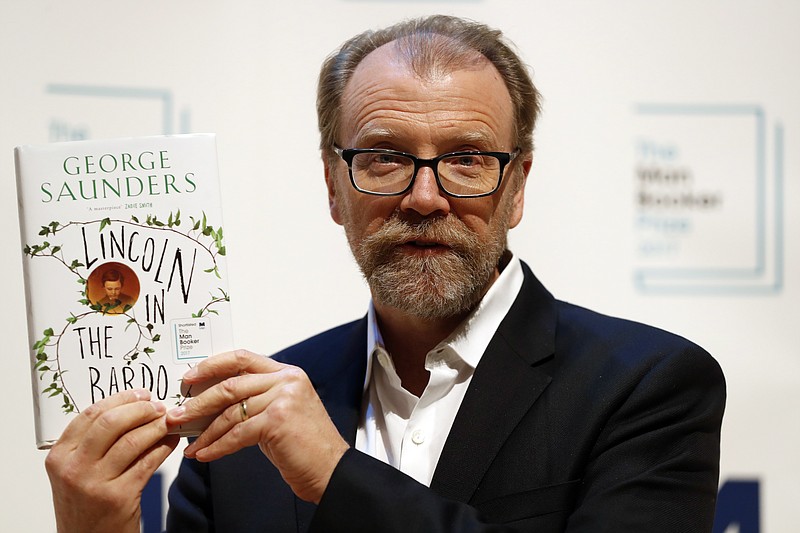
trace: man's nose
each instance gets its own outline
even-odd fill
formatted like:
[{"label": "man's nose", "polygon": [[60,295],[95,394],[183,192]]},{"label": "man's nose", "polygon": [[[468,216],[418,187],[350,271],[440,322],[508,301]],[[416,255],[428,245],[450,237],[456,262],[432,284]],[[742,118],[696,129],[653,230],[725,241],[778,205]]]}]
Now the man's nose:
[{"label": "man's nose", "polygon": [[450,213],[450,204],[449,199],[439,188],[432,168],[427,167],[423,167],[419,169],[412,187],[404,196],[400,206],[401,210],[406,212],[411,211],[415,212],[423,217],[438,216],[444,216]]}]

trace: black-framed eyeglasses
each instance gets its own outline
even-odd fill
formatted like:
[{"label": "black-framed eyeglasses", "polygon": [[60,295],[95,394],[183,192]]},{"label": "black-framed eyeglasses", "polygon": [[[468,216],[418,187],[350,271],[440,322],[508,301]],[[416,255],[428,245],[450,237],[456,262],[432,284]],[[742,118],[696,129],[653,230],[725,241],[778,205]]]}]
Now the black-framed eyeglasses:
[{"label": "black-framed eyeglasses", "polygon": [[404,152],[384,149],[343,149],[334,145],[333,150],[347,163],[351,182],[355,189],[363,193],[384,196],[400,195],[410,190],[420,168],[427,167],[432,169],[439,188],[447,195],[458,198],[471,198],[491,195],[499,189],[505,168],[520,152],[519,148],[512,152],[474,151],[465,151],[446,153],[431,159],[422,159]]}]

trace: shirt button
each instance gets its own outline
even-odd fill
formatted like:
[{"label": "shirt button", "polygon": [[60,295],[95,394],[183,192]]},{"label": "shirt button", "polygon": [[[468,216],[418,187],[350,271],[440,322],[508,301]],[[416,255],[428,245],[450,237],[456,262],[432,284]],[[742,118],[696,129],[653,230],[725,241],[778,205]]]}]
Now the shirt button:
[{"label": "shirt button", "polygon": [[413,443],[418,445],[422,444],[425,440],[425,436],[424,432],[420,429],[415,429],[411,435],[411,439]]},{"label": "shirt button", "polygon": [[383,351],[379,351],[381,352],[378,352],[378,360],[381,365],[385,368],[389,367],[389,360],[387,355]]}]

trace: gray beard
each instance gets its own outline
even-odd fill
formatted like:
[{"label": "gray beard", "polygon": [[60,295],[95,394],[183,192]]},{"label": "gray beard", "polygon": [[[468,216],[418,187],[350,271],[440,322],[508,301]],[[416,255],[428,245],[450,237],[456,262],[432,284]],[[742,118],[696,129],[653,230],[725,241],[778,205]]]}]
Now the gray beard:
[{"label": "gray beard", "polygon": [[[355,257],[377,303],[390,306],[413,316],[430,319],[449,318],[465,314],[476,306],[485,293],[506,246],[507,227],[492,227],[489,239],[485,243],[454,216],[430,219],[414,224],[401,220],[396,214],[376,232],[355,245],[351,243]],[[409,256],[401,253],[396,246],[417,239],[426,239],[447,243],[451,248],[447,253],[421,257]]]}]

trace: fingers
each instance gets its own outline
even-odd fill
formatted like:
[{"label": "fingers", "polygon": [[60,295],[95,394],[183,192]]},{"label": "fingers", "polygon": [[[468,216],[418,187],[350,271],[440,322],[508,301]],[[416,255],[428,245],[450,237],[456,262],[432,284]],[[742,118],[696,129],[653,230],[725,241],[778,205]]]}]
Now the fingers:
[{"label": "fingers", "polygon": [[[299,497],[307,501],[318,502],[336,465],[349,446],[331,420],[312,383],[302,369],[281,363],[244,351],[237,351],[211,357],[198,365],[184,376],[186,384],[216,383],[167,414],[168,424],[181,424],[210,415],[215,415],[214,419],[200,436],[184,450],[185,455],[203,461],[211,461],[249,446],[257,445],[278,470]],[[240,405],[242,400],[247,401],[247,418]]]},{"label": "fingers", "polygon": [[[142,457],[148,457],[157,446],[167,437],[168,429],[165,414],[166,410],[162,404],[156,404],[155,411],[160,414],[155,418],[122,434],[114,441],[103,459],[109,472],[120,475],[129,470],[132,465],[152,475],[162,461],[154,462],[149,460],[142,462]],[[171,449],[166,451],[168,456]],[[152,471],[148,471],[152,465]]]},{"label": "fingers", "polygon": [[110,410],[122,405],[137,402],[145,401],[150,399],[150,392],[144,389],[136,389],[134,390],[128,390],[115,394],[97,402],[84,409],[80,415],[71,421],[59,439],[59,443],[63,447],[70,445],[74,446],[81,442],[90,426],[94,423],[97,417]]},{"label": "fingers", "polygon": [[[186,403],[183,415],[195,417],[215,409],[219,414],[199,437],[185,449],[184,454],[202,461],[213,460],[247,446],[255,445],[261,440],[270,440],[277,427],[285,427],[287,412],[298,413],[299,417],[313,406],[327,419],[327,415],[306,375],[301,369],[283,364],[280,371],[267,374],[250,374],[231,378]],[[248,419],[244,421],[240,404],[241,400],[247,401]],[[174,418],[179,422],[184,422],[184,418]],[[198,408],[195,403],[203,405]]]},{"label": "fingers", "polygon": [[[270,387],[275,380],[268,377],[288,367],[283,364],[245,350],[237,350],[209,357],[185,373],[183,377],[184,385],[198,385],[202,392],[194,394],[192,398],[179,407],[169,411],[167,419],[170,425],[180,425],[196,419],[219,414],[227,407],[262,392]],[[249,376],[260,376],[255,381]]]},{"label": "fingers", "polygon": [[184,450],[184,456],[204,461],[211,461],[236,451],[244,447],[257,444],[264,430],[269,424],[267,410],[273,399],[281,393],[275,388],[270,388],[258,395],[253,394],[246,398],[248,418],[244,420],[240,403],[237,402],[227,408],[217,417],[213,421],[203,433]]},{"label": "fingers", "polygon": [[172,434],[164,436],[153,443],[123,475],[122,477],[135,486],[144,486],[170,454],[178,445],[180,441],[180,436]]},{"label": "fingers", "polygon": [[165,417],[166,407],[159,402],[149,401],[150,393],[145,390],[128,390],[108,397],[88,407],[70,423],[50,453],[51,464],[57,464],[72,455],[73,464],[102,464],[105,474],[110,477],[119,476],[147,450],[164,438],[168,430]]},{"label": "fingers", "polygon": [[226,427],[219,427],[210,433],[206,430],[198,439],[188,446],[184,452],[185,457],[194,458],[203,462],[209,462],[235,452],[243,448],[256,445],[259,441],[261,428],[261,422],[252,418],[244,422],[238,423],[234,422]]},{"label": "fingers", "polygon": [[149,401],[150,394],[145,391],[125,391],[103,400],[86,409],[75,418],[47,456],[45,464],[51,483],[58,531],[138,531],[140,498],[141,492],[148,480],[178,444],[179,436],[167,434],[166,409],[162,404]]},{"label": "fingers", "polygon": [[[185,385],[192,386],[193,393],[193,397],[182,405],[169,411],[168,422],[173,426],[182,424],[205,417],[219,414],[225,408],[243,399],[259,393],[270,385],[254,383],[244,377],[252,375],[267,376],[288,366],[242,349],[213,356],[203,361],[185,373],[182,379]],[[250,386],[242,385],[250,382]]]},{"label": "fingers", "polygon": [[286,366],[271,359],[245,350],[238,350],[220,354],[207,358],[188,371],[183,377],[185,383],[197,383],[216,378],[225,378],[247,373],[266,373],[275,372]]},{"label": "fingers", "polygon": [[277,374],[248,374],[239,376],[233,376],[209,388],[198,395],[186,401],[179,407],[171,409],[167,415],[169,425],[178,425],[207,416],[220,413],[229,406],[237,404],[242,400],[259,394],[270,388],[280,379]]},{"label": "fingers", "polygon": [[[133,460],[145,448],[149,447],[152,443],[142,439],[142,435],[150,435],[160,433],[159,438],[166,434],[166,424],[164,420],[159,421],[166,413],[166,407],[159,402],[138,401],[131,403],[126,403],[104,411],[98,414],[85,432],[82,440],[77,449],[90,460],[98,460],[108,454],[113,447],[121,447],[128,452],[124,454],[129,460]],[[119,459],[121,454],[117,451],[113,456]]]}]

